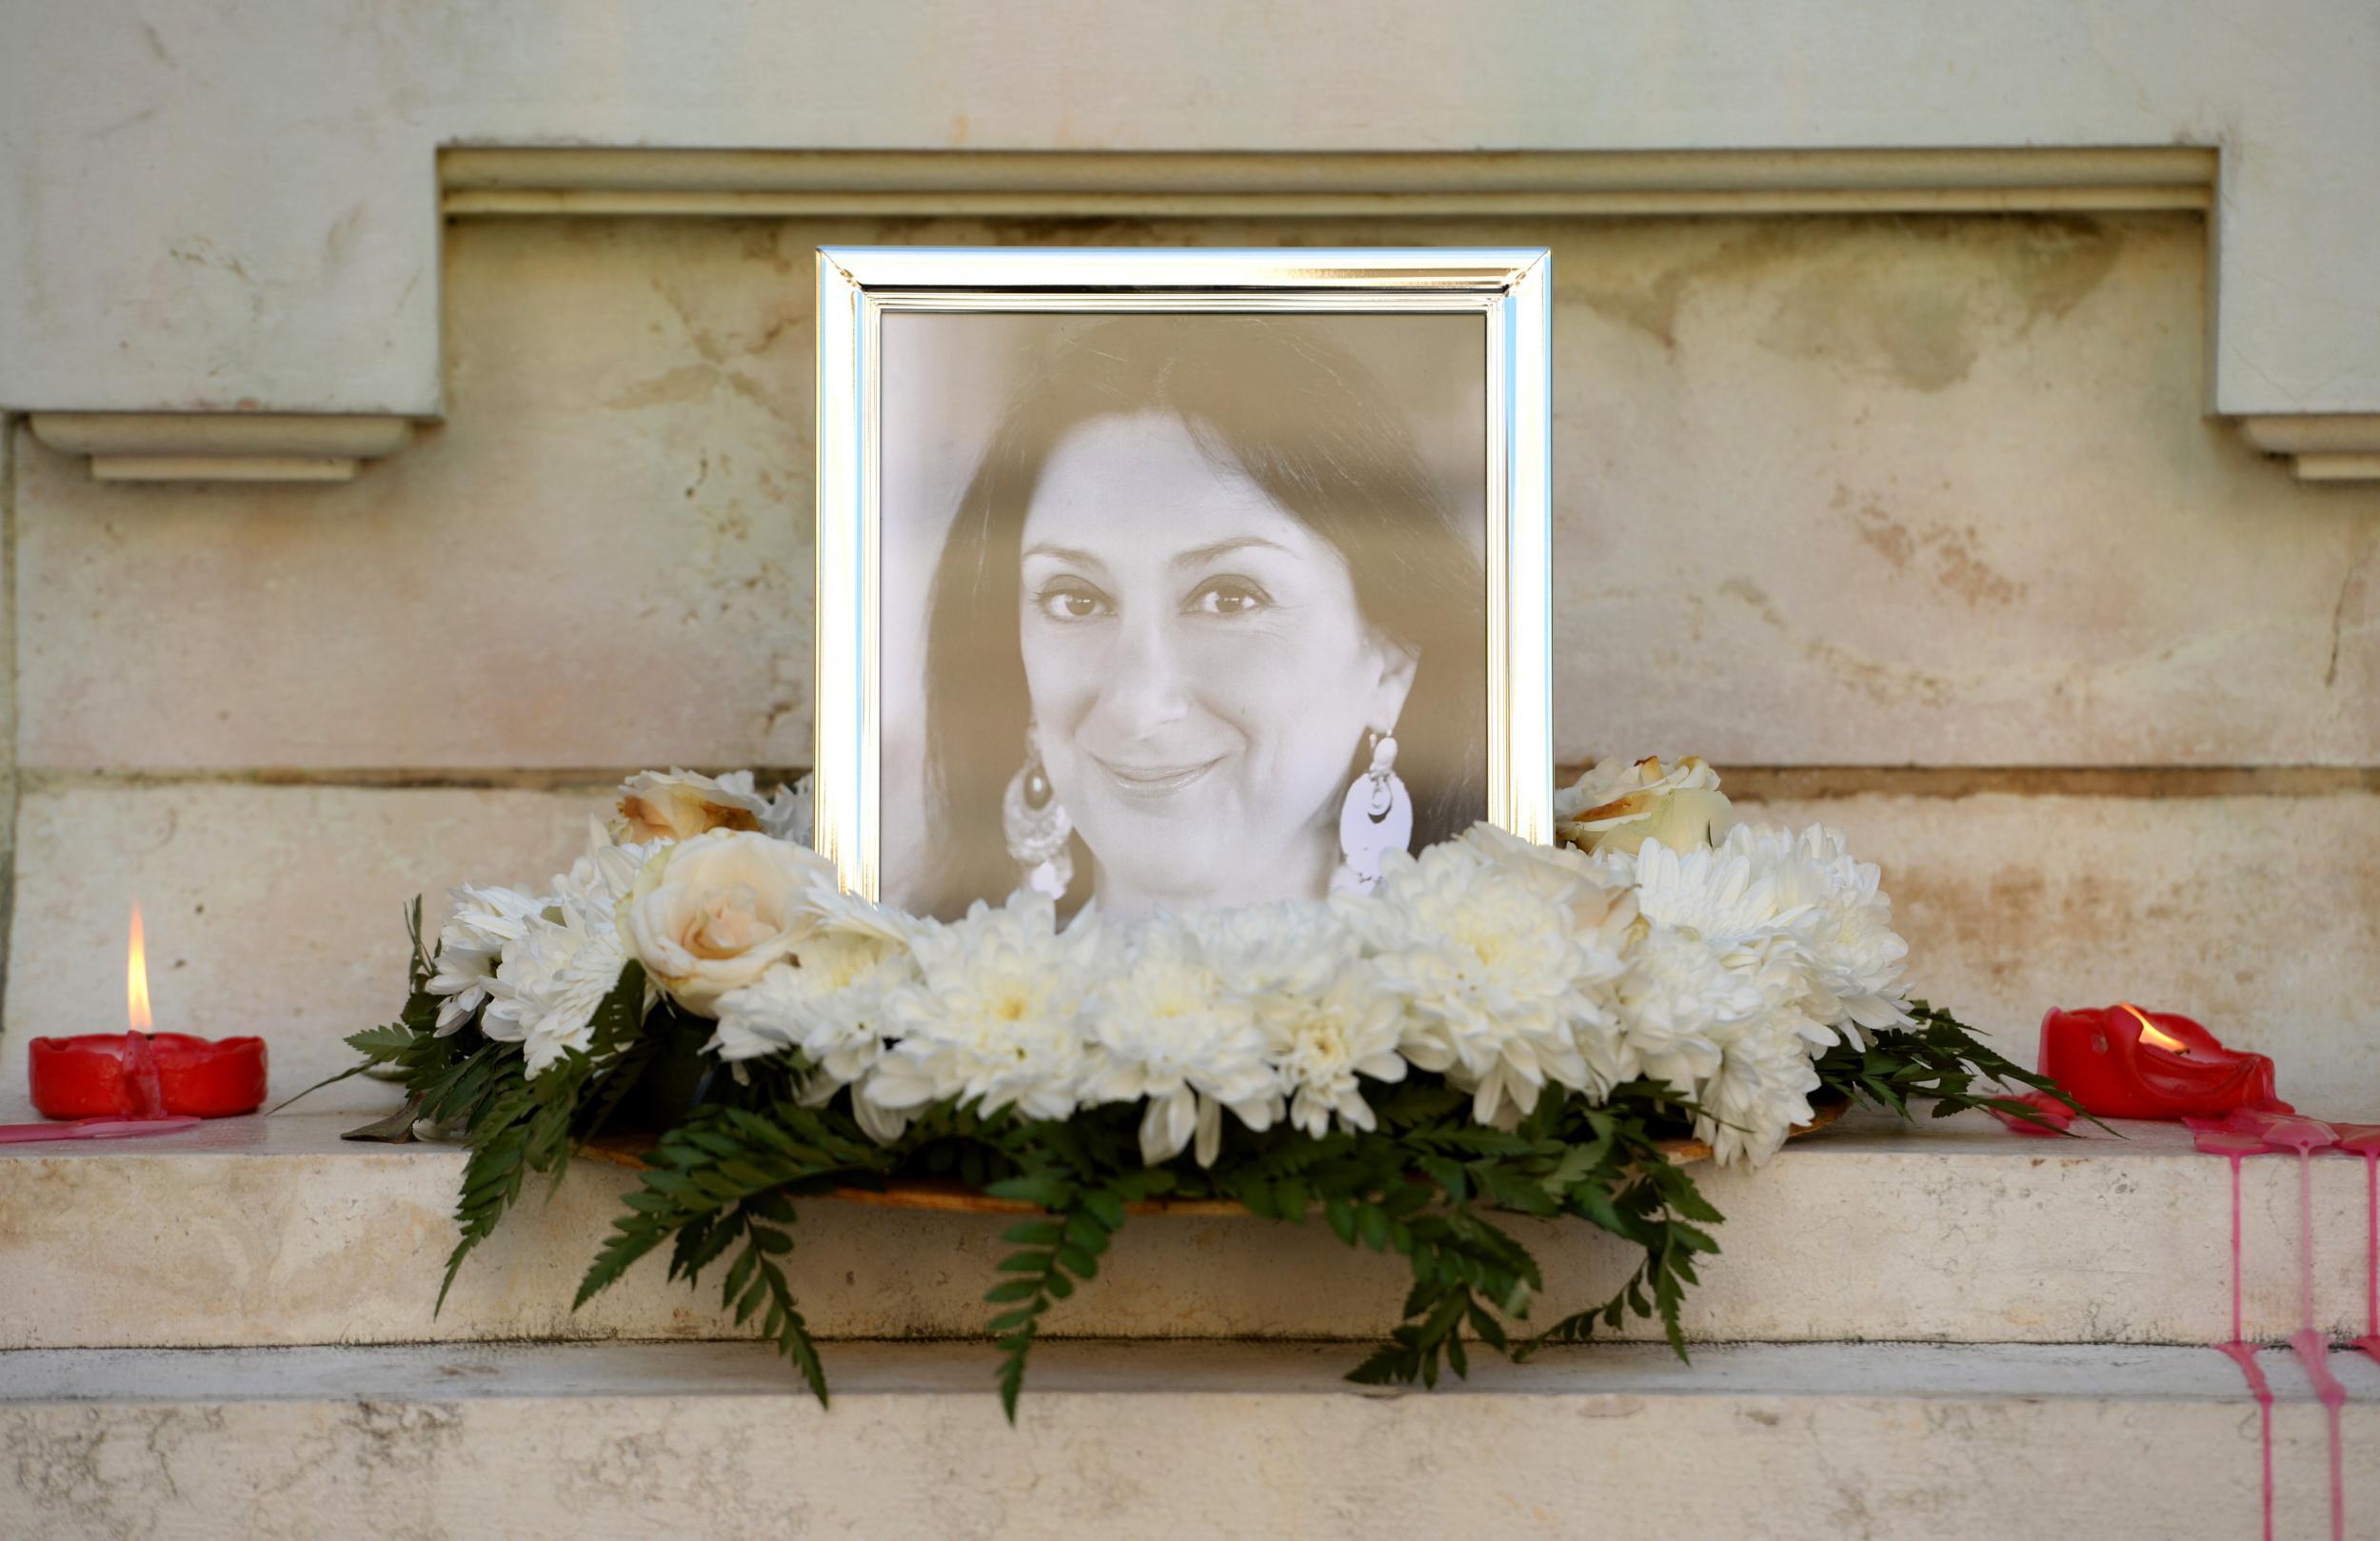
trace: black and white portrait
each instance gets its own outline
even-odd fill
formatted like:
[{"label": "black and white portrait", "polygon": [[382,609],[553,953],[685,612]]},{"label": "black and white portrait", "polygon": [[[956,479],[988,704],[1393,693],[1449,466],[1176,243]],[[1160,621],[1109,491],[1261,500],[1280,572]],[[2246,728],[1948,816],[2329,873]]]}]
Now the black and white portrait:
[{"label": "black and white portrait", "polygon": [[1476,313],[890,313],[882,332],[883,897],[944,917],[1025,887],[1126,917],[1160,909],[1318,898],[1373,882],[1387,850],[1419,850],[1487,815],[1486,323]]}]

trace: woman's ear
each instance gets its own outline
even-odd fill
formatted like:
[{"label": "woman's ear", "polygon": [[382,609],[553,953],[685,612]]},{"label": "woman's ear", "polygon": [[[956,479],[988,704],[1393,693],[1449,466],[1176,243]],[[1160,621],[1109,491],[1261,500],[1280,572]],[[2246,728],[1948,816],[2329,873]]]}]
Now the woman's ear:
[{"label": "woman's ear", "polygon": [[1371,713],[1367,720],[1379,731],[1393,736],[1415,680],[1418,662],[1418,651],[1396,642],[1377,627],[1372,628],[1370,651],[1377,663],[1378,673],[1372,693]]}]

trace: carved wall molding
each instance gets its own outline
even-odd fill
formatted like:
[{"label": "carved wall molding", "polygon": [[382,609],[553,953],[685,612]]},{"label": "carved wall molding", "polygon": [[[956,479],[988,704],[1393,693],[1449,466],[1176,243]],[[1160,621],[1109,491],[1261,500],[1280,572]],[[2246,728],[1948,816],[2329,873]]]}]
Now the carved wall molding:
[{"label": "carved wall molding", "polygon": [[2106,148],[1249,153],[1060,151],[832,151],[449,148],[439,159],[444,212],[451,216],[651,215],[1054,218],[1081,217],[1273,217],[1277,218],[1719,215],[2082,210],[2209,209],[2218,172],[2214,149],[2172,146]]},{"label": "carved wall molding", "polygon": [[33,436],[53,450],[89,457],[96,480],[134,482],[342,482],[354,479],[365,461],[392,455],[409,442],[414,425],[407,418],[383,415],[316,414],[34,412],[28,418]]},{"label": "carved wall molding", "polygon": [[2324,482],[2380,481],[2380,414],[2253,415],[2235,420],[2248,442],[2269,454],[2290,457],[2300,480]]}]

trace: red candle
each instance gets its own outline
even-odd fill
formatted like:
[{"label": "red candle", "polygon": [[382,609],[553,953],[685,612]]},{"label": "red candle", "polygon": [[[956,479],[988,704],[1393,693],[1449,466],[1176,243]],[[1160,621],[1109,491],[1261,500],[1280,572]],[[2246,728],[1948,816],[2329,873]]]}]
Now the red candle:
[{"label": "red candle", "polygon": [[2147,1012],[2120,1003],[2104,1009],[2049,1010],[2041,1023],[2038,1067],[2092,1115],[2104,1117],[2179,1119],[2187,1116],[2218,1117],[2243,1108],[2288,1114],[2293,1110],[2276,1096],[2273,1061],[2262,1055],[2228,1050],[2199,1022],[2174,1014]]},{"label": "red candle", "polygon": [[219,1117],[253,1112],[266,1098],[268,1059],[265,1042],[254,1036],[210,1040],[184,1034],[151,1034],[143,922],[137,902],[132,906],[127,969],[127,1001],[131,1032],[63,1037],[35,1037],[30,1044],[29,1082],[34,1107],[47,1117],[60,1119],[116,1117],[146,1121],[178,1116]]},{"label": "red candle", "polygon": [[30,1044],[30,1082],[35,1110],[50,1119],[104,1116],[149,1117],[178,1115],[218,1117],[253,1112],[267,1097],[268,1054],[263,1039],[248,1036],[211,1040],[188,1035],[129,1033],[33,1038]]}]

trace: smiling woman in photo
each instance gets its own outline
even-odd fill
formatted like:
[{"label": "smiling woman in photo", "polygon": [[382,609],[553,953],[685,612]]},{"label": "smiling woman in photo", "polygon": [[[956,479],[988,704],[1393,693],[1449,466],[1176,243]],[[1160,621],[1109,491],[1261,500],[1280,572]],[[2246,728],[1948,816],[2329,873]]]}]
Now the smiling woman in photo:
[{"label": "smiling woman in photo", "polygon": [[1485,585],[1478,559],[1394,406],[1366,369],[1307,325],[1265,316],[1120,316],[1078,332],[1049,350],[1015,391],[961,501],[934,576],[926,638],[925,770],[939,871],[929,889],[939,914],[1033,886],[1075,908],[1095,895],[1109,914],[1292,899],[1370,886],[1385,850],[1420,848],[1484,817]]}]

